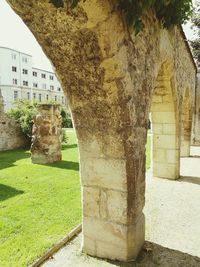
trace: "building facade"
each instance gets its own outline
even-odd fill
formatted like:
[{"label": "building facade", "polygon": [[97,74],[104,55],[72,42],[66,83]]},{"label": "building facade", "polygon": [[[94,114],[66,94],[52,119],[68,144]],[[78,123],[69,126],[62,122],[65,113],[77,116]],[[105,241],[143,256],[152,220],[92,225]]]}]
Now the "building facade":
[{"label": "building facade", "polygon": [[55,73],[33,67],[32,60],[32,56],[6,47],[0,47],[0,87],[1,91],[4,101],[4,107],[5,111],[13,107],[16,100],[21,99],[26,99],[31,101],[31,102],[35,101],[39,102],[54,101],[64,105],[66,104],[66,100],[64,96],[63,91]]}]

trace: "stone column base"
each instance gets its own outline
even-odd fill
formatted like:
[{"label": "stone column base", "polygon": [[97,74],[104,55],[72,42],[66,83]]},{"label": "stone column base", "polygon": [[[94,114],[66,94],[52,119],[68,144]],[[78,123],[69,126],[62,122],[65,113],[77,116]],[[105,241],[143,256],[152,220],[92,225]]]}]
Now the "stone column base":
[{"label": "stone column base", "polygon": [[135,260],[137,257],[144,243],[145,231],[145,218],[143,214],[138,220],[135,225],[129,225],[119,224],[95,218],[87,217],[83,217],[83,230],[82,251],[92,256],[114,260],[125,261]]}]

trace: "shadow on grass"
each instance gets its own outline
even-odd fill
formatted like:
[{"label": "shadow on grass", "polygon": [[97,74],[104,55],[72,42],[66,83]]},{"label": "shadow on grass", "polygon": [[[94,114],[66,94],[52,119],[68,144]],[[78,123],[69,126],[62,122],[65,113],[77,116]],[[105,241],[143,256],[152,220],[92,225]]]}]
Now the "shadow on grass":
[{"label": "shadow on grass", "polygon": [[15,188],[2,184],[0,184],[0,201],[3,201],[9,198],[13,197],[17,195],[25,193],[23,192],[25,191],[15,189]]},{"label": "shadow on grass", "polygon": [[77,148],[77,144],[72,144],[68,145],[66,144],[62,144],[62,150],[70,149],[73,148]]},{"label": "shadow on grass", "polygon": [[71,170],[78,171],[79,171],[79,163],[77,162],[67,161],[63,160],[55,163],[49,164],[47,164],[47,166],[54,167],[58,168]]},{"label": "shadow on grass", "polygon": [[0,170],[6,168],[15,166],[15,162],[22,159],[29,158],[30,158],[30,152],[24,149],[19,149],[17,150],[13,150],[0,152]]}]

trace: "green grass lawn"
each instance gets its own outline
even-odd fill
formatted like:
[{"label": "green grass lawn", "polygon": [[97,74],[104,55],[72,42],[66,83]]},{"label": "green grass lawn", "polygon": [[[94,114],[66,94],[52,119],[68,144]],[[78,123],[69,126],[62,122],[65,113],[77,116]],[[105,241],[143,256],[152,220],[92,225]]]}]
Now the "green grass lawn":
[{"label": "green grass lawn", "polygon": [[63,158],[61,162],[47,166],[35,165],[31,163],[29,151],[22,150],[5,152],[0,152],[0,267],[21,267],[26,266],[43,253],[56,242],[66,233],[81,221],[81,198],[80,193],[79,170],[77,147],[75,137],[73,132],[68,132],[69,143],[62,152]]},{"label": "green grass lawn", "polygon": [[[69,143],[62,149],[63,160],[57,163],[45,166],[32,164],[30,158],[30,152],[23,150],[0,152],[0,267],[21,267],[26,266],[41,255],[71,229],[81,222],[81,199],[79,175],[78,153],[77,148],[75,135],[72,131],[68,131]],[[147,143],[147,168],[150,163],[150,142]]]}]

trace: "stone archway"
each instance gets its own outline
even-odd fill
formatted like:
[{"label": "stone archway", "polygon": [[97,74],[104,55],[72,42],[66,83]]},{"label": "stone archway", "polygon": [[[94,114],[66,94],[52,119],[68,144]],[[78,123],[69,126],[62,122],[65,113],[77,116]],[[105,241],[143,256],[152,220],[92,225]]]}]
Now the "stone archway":
[{"label": "stone archway", "polygon": [[[119,10],[114,5],[115,1],[101,0],[81,1],[76,9],[71,10],[67,0],[63,8],[56,8],[46,0],[7,0],[15,11],[23,20],[34,34],[46,54],[54,64],[55,70],[60,80],[71,109],[78,140],[80,157],[83,213],[83,250],[87,253],[94,256],[125,261],[136,258],[144,242],[145,232],[145,221],[143,213],[145,186],[145,147],[147,132],[149,105],[156,78],[157,68],[162,61],[161,56],[165,57],[169,54],[173,62],[173,73],[177,86],[178,96],[180,96],[184,81],[188,79],[193,91],[196,70],[180,29],[176,27],[168,31],[162,29],[154,14],[150,12],[143,18],[144,26],[144,31],[137,36],[128,29]],[[177,150],[176,133],[171,133],[169,139],[173,141],[173,147],[166,151],[173,160],[166,165],[175,180],[178,175]],[[170,90],[171,73],[165,76],[165,67],[160,73],[163,90]],[[169,122],[173,127],[175,123],[175,111],[166,99],[167,112],[172,112]],[[165,134],[158,136],[165,140]],[[172,92],[168,92],[168,97],[172,96]],[[165,124],[165,119],[160,123]]]},{"label": "stone archway", "polygon": [[192,114],[191,105],[191,101],[189,93],[189,89],[186,89],[184,93],[183,101],[182,105],[181,114],[181,157],[189,157],[190,155],[191,134],[192,130]]},{"label": "stone archway", "polygon": [[171,179],[175,179],[179,178],[180,173],[179,152],[179,125],[177,115],[177,108],[171,81],[172,79],[172,74],[171,69],[169,64],[165,63],[162,66],[157,78],[155,88],[153,94],[151,107],[152,129],[153,136],[152,161],[153,176],[158,177]]}]

